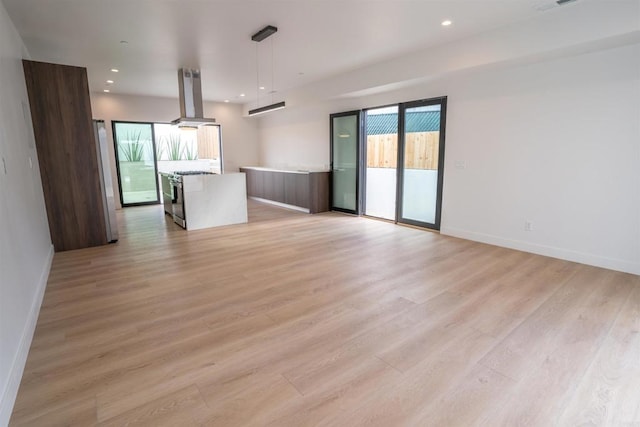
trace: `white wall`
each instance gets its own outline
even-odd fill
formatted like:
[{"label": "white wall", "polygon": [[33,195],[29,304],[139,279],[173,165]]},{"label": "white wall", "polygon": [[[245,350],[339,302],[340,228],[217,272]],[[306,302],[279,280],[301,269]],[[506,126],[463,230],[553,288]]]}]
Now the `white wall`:
[{"label": "white wall", "polygon": [[260,142],[259,147],[260,165],[288,169],[328,169],[330,163],[329,152],[329,132],[330,128],[329,113],[344,111],[342,106],[328,103],[318,103],[317,105],[291,110],[281,110],[282,114],[275,114],[271,117],[259,119]]},{"label": "white wall", "polygon": [[[291,94],[291,108],[263,116],[260,122],[260,157],[264,166],[280,166],[277,162],[294,165],[307,164],[319,167],[329,162],[329,113],[439,96],[448,96],[448,106],[442,224],[442,233],[619,270],[640,274],[640,66],[639,21],[628,34],[618,34],[613,20],[610,32],[594,27],[599,21],[586,19],[574,24],[583,29],[591,26],[594,33],[603,34],[604,40],[580,43],[559,53],[552,43],[544,55],[540,46],[526,58],[518,51],[516,61],[497,54],[499,62],[488,65],[485,59],[471,58],[471,63],[483,65],[471,68],[459,63],[449,72],[401,85],[393,90],[355,96],[344,86],[345,96],[311,97],[312,89]],[[542,33],[559,25],[547,16],[537,30]],[[433,62],[436,58],[413,61],[416,67]],[[502,28],[494,37],[502,39],[510,34]],[[466,169],[455,169],[456,160],[466,162]],[[524,231],[525,220],[533,223],[533,231]],[[451,47],[464,52],[464,40]],[[328,88],[333,86],[330,80],[314,86]],[[383,66],[385,78],[389,78],[390,65]],[[528,23],[530,37],[534,32],[534,23]],[[567,38],[572,39],[570,28],[566,28]],[[423,74],[428,75],[431,69],[425,66]],[[478,38],[469,42],[478,47]],[[377,74],[369,69],[368,78]],[[338,84],[348,79],[337,77]],[[398,61],[404,67],[409,60]],[[519,35],[514,28],[513,39]]]},{"label": "white wall", "polygon": [[[94,119],[101,119],[105,121],[110,142],[109,146],[111,158],[114,183],[114,188],[118,191],[112,130],[111,121],[169,122],[177,118],[180,113],[178,99],[141,96],[98,93],[91,93],[92,112]],[[240,166],[254,165],[258,163],[257,124],[255,118],[242,117],[242,105],[235,104],[204,102],[204,116],[215,118],[217,123],[221,125],[224,167],[226,172],[237,172]],[[120,207],[119,196],[116,196],[118,207]]]},{"label": "white wall", "polygon": [[[442,229],[445,233],[543,254],[640,274],[640,44],[596,53],[517,68],[499,73],[485,73],[465,79],[459,79],[451,90],[447,131],[447,150]],[[467,161],[467,169],[455,169],[455,160]],[[525,220],[533,221],[533,231],[525,232]]]},{"label": "white wall", "polygon": [[[26,53],[21,40],[8,16],[3,5],[0,1],[0,155],[5,164],[0,163],[0,425],[7,425],[11,413],[31,342],[48,275],[53,252],[45,209],[36,151],[30,120],[29,107],[21,60]],[[27,112],[27,123],[23,109]]]}]

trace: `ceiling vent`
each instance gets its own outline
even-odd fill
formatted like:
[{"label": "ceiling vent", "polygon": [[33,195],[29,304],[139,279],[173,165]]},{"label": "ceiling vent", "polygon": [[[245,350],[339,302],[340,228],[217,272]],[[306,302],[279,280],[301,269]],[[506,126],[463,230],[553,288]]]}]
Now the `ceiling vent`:
[{"label": "ceiling vent", "polygon": [[171,122],[172,124],[182,128],[196,128],[203,125],[216,124],[215,118],[203,118],[203,105],[201,83],[200,70],[196,69],[178,69],[179,93],[180,117]]}]

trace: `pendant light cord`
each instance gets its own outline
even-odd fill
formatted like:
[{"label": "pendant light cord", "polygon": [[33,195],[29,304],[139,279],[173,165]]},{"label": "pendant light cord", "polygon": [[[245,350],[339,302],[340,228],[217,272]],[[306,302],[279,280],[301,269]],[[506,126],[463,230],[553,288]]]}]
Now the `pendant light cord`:
[{"label": "pendant light cord", "polygon": [[257,93],[256,107],[260,107],[259,97],[260,99],[259,93],[260,89],[259,88],[259,62],[258,47],[258,43],[256,43],[256,95]]}]

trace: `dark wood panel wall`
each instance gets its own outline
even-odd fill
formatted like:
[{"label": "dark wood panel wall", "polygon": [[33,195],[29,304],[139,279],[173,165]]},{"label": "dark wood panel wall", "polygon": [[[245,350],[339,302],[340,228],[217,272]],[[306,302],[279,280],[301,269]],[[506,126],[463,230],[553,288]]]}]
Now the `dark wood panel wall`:
[{"label": "dark wood panel wall", "polygon": [[98,164],[86,69],[84,68],[24,60],[23,64],[29,99],[51,237],[56,251],[62,251],[106,244],[105,222],[98,168]]},{"label": "dark wood panel wall", "polygon": [[240,168],[240,171],[246,173],[247,185],[247,194],[250,196],[269,200],[309,209],[310,213],[324,212],[329,210],[329,172],[318,172],[300,173],[260,170],[248,168]]}]

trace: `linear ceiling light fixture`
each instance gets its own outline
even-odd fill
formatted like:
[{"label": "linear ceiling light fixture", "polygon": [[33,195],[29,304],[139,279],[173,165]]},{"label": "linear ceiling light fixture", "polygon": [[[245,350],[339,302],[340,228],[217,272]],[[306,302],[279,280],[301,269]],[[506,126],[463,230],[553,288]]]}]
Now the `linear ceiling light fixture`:
[{"label": "linear ceiling light fixture", "polygon": [[274,26],[268,25],[253,35],[252,35],[251,39],[256,42],[260,42],[264,40],[278,31],[278,28]]},{"label": "linear ceiling light fixture", "polygon": [[283,101],[281,102],[275,103],[273,104],[258,108],[250,110],[249,109],[248,115],[250,116],[254,116],[265,113],[278,110],[285,108],[285,102]]},{"label": "linear ceiling light fixture", "polygon": [[[248,116],[254,116],[265,113],[278,110],[285,108],[285,102],[283,101],[260,107],[260,90],[265,90],[264,86],[260,86],[259,71],[259,63],[258,46],[256,43],[256,92],[257,96],[256,101],[257,108],[248,111]],[[269,25],[252,35],[251,40],[258,43],[275,34],[278,30],[278,28],[274,26]],[[273,102],[273,93],[275,93],[274,76],[274,70],[273,39],[271,39],[271,77],[272,79],[270,92],[272,96],[271,102]]]}]

